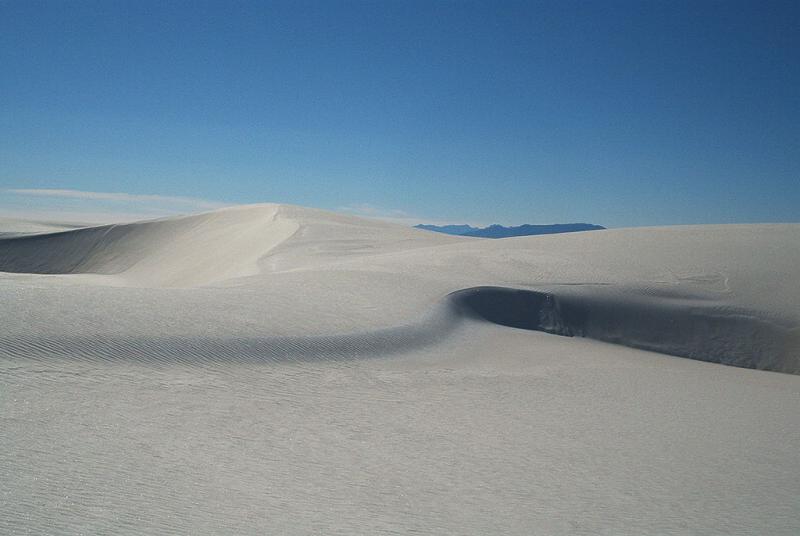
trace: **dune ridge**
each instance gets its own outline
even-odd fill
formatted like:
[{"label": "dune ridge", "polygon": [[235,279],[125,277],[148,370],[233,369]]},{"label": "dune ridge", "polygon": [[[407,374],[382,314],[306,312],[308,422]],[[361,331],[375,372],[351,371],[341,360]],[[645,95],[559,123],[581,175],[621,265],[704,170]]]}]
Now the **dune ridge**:
[{"label": "dune ridge", "polygon": [[547,292],[499,287],[475,287],[454,293],[451,297],[454,307],[466,316],[514,328],[540,331],[570,337],[577,336],[675,356],[740,367],[796,374],[800,374],[799,343],[800,329],[787,320],[774,318],[764,312],[705,304],[696,299],[648,300],[629,297],[624,299],[613,293],[594,292],[590,294],[557,295]]},{"label": "dune ridge", "polygon": [[[407,352],[439,343],[466,320],[480,320],[503,326],[591,339],[708,362],[796,374],[800,373],[800,328],[796,316],[787,315],[783,307],[771,311],[739,301],[725,274],[728,250],[713,254],[722,269],[716,273],[685,276],[668,286],[630,277],[622,283],[599,284],[594,275],[578,265],[579,284],[553,286],[535,277],[549,259],[565,256],[563,245],[584,239],[578,235],[541,242],[535,237],[488,243],[479,240],[431,233],[401,226],[293,206],[269,204],[228,208],[203,214],[135,223],[82,228],[60,232],[0,238],[0,271],[19,274],[58,276],[68,282],[73,275],[91,276],[87,284],[158,289],[233,284],[254,288],[290,272],[314,269],[315,277],[352,271],[368,285],[373,273],[420,274],[434,282],[418,294],[431,305],[399,319],[372,329],[344,330],[296,336],[274,336],[268,323],[256,334],[242,334],[233,323],[217,335],[160,332],[147,335],[146,319],[141,335],[75,332],[68,321],[60,333],[45,333],[23,329],[0,339],[0,356],[11,357],[57,355],[90,358],[196,362],[233,360],[268,361],[327,358],[349,358]],[[275,289],[297,299],[316,299],[306,286]],[[591,237],[616,237],[608,246],[612,251],[620,247],[619,232],[593,231]],[[530,254],[526,247],[551,243],[545,254]],[[491,275],[486,266],[508,273],[506,265],[517,266],[509,275]],[[205,322],[214,323],[213,304],[209,302]],[[392,307],[391,297],[379,306],[388,314]],[[496,279],[490,284],[478,284],[488,276]],[[180,302],[174,303],[174,314],[181,314]],[[550,272],[559,274],[572,267],[566,266]],[[342,316],[350,305],[342,302]],[[443,282],[455,276],[459,283]],[[283,313],[274,311],[277,323]],[[531,281],[521,289],[520,280]]]},{"label": "dune ridge", "polygon": [[412,323],[377,330],[320,336],[175,336],[140,337],[128,336],[0,337],[0,358],[39,358],[58,357],[84,359],[147,361],[192,364],[236,362],[273,362],[376,357],[409,352],[440,343],[465,323],[483,321],[502,327],[537,331],[568,337],[583,337],[614,344],[697,360],[754,369],[800,374],[800,362],[797,357],[798,329],[787,322],[758,311],[703,304],[697,300],[657,301],[629,298],[622,300],[615,293],[606,296],[558,295],[550,292],[502,287],[474,287],[453,292],[445,297],[431,310]]},{"label": "dune ridge", "polygon": [[15,273],[54,274],[88,274],[117,276],[132,285],[163,286],[194,286],[258,273],[257,261],[273,248],[291,236],[299,227],[293,222],[280,217],[279,205],[259,205],[233,208],[201,214],[125,224],[116,224],[83,228],[58,232],[0,239],[0,271]]},{"label": "dune ridge", "polygon": [[415,323],[371,331],[321,336],[240,336],[216,337],[189,336],[149,337],[98,336],[9,338],[0,335],[0,358],[28,359],[64,358],[108,361],[125,360],[134,362],[179,363],[193,365],[209,363],[242,362],[298,362],[323,359],[351,359],[382,356],[411,351],[436,344],[449,335],[459,324],[457,316],[446,314],[446,308],[438,308]]}]

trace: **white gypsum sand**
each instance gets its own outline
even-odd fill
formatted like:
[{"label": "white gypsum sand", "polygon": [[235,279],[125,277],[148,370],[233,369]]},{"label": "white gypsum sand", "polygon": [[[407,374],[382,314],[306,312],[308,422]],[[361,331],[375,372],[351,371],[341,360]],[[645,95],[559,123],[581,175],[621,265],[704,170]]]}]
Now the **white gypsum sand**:
[{"label": "white gypsum sand", "polygon": [[255,205],[178,218],[50,232],[50,228],[0,221],[13,234],[0,235],[0,449],[0,533],[166,533],[683,534],[797,534],[800,519],[800,225],[736,225],[627,229],[495,240],[463,238],[293,206]]}]

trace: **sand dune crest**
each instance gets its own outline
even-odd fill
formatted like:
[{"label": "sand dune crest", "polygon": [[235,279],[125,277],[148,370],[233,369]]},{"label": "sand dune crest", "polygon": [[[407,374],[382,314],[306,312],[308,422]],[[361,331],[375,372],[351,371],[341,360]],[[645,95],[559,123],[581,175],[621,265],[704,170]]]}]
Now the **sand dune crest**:
[{"label": "sand dune crest", "polygon": [[280,205],[259,205],[223,210],[197,215],[126,224],[98,226],[54,233],[15,237],[0,240],[0,271],[19,273],[113,275],[131,286],[168,286],[191,287],[258,273],[257,260],[298,230],[296,222],[280,217]]}]

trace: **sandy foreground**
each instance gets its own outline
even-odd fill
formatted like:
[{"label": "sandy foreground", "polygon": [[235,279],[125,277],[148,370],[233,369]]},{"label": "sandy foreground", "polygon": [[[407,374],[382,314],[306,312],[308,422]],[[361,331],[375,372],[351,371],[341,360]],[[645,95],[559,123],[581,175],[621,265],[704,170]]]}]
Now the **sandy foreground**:
[{"label": "sandy foreground", "polygon": [[78,229],[0,220],[0,528],[1,534],[745,534],[796,535],[800,528],[800,225],[737,225],[628,229],[494,240],[455,237],[311,209],[281,205],[251,205],[187,217]]}]

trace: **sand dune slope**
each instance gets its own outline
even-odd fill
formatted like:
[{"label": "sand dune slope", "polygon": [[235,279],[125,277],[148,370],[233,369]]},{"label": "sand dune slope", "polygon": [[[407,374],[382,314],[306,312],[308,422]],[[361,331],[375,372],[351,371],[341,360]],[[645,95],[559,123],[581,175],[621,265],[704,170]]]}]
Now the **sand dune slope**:
[{"label": "sand dune slope", "polygon": [[[282,295],[293,310],[292,297],[324,307],[329,289],[310,290],[316,282],[333,281],[342,274],[354,274],[365,293],[377,274],[390,274],[395,280],[422,279],[421,286],[410,294],[418,306],[396,313],[396,295],[375,296],[381,309],[371,330],[363,324],[343,332],[320,321],[316,327],[287,338],[278,327],[288,313],[284,310],[258,333],[242,333],[234,323],[223,327],[219,335],[164,332],[146,327],[155,323],[147,317],[136,319],[143,333],[96,336],[66,327],[58,333],[30,335],[8,333],[0,353],[19,355],[36,353],[34,349],[64,355],[169,356],[182,354],[188,359],[265,359],[360,355],[400,351],[447,336],[448,329],[466,318],[569,336],[580,336],[693,359],[781,372],[800,373],[800,320],[798,290],[783,283],[795,277],[800,260],[795,226],[741,226],[612,231],[548,237],[528,237],[497,242],[454,237],[299,207],[257,204],[193,216],[0,239],[0,270],[17,273],[61,275],[94,274],[93,284],[153,288],[186,288],[211,285],[236,286],[264,294],[270,302]],[[340,317],[349,317],[353,304],[346,300],[336,304]],[[291,284],[274,288],[289,273],[299,274]],[[163,314],[174,316],[185,293]],[[201,313],[200,326],[212,321]]]},{"label": "sand dune slope", "polygon": [[385,534],[797,534],[800,529],[800,433],[800,225],[705,226],[615,230],[497,240],[456,237],[295,206],[256,204],[185,217],[33,234],[0,235],[0,416],[6,433],[0,435],[0,533]]},{"label": "sand dune slope", "polygon": [[50,274],[90,274],[119,275],[129,284],[190,286],[255,273],[257,260],[296,231],[298,226],[278,218],[278,205],[225,210],[201,215],[127,224],[99,226],[48,234],[7,238],[0,241],[0,270],[8,272]]},{"label": "sand dune slope", "polygon": [[82,228],[60,232],[0,238],[0,271],[15,273],[48,274],[95,274],[120,276],[120,283],[132,286],[167,287],[191,287],[260,273],[256,263],[273,249],[295,235],[302,248],[304,235],[315,229],[322,228],[323,244],[339,246],[334,253],[339,255],[362,248],[372,248],[376,242],[383,245],[416,239],[424,243],[445,243],[455,241],[400,226],[296,207],[264,204],[229,208],[208,213],[126,224],[119,224]]}]

